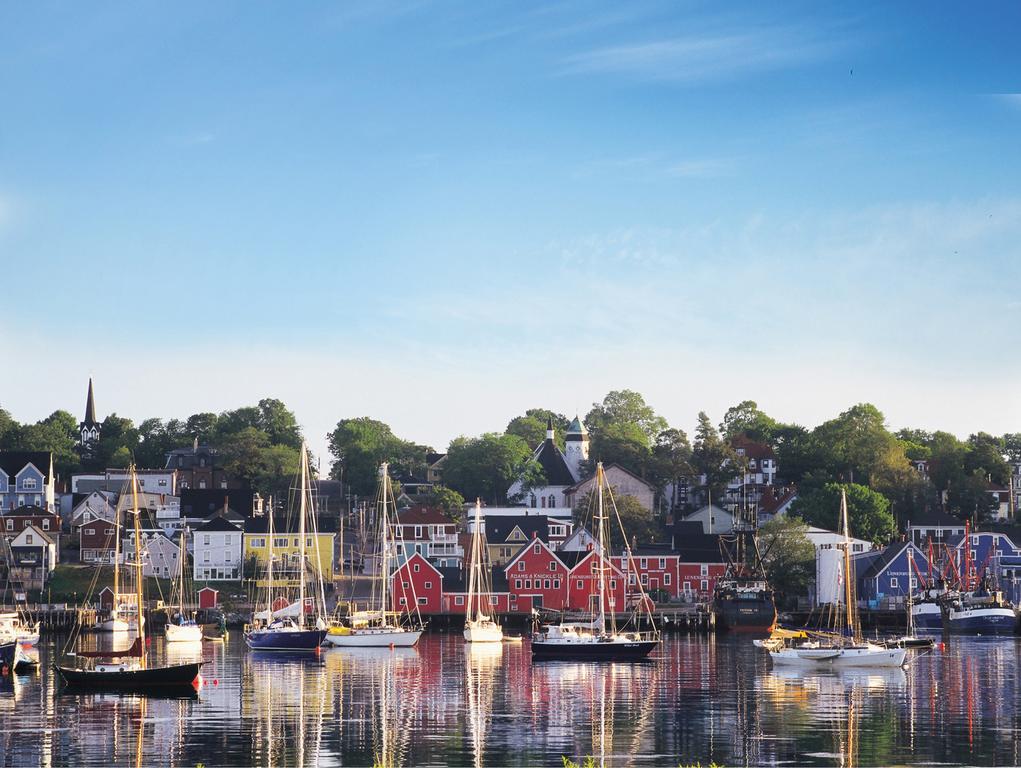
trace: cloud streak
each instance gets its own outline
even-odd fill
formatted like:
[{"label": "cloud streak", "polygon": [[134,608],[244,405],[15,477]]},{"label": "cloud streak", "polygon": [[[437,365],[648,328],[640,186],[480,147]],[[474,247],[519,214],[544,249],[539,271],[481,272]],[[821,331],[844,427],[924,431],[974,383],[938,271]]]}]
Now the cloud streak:
[{"label": "cloud streak", "polygon": [[786,68],[830,56],[843,45],[842,41],[822,38],[795,27],[761,27],[732,32],[681,36],[596,48],[569,56],[563,61],[561,73],[567,75],[604,74],[625,76],[643,80],[668,81],[691,84],[706,81],[728,79],[755,72]]}]

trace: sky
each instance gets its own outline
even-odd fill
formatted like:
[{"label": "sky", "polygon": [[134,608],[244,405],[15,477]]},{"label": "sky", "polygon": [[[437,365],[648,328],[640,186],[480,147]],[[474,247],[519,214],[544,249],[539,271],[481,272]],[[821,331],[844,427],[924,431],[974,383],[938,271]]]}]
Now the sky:
[{"label": "sky", "polygon": [[1018,3],[835,3],[567,2],[128,3],[7,3],[0,6],[0,261],[7,288],[0,303],[0,405],[25,422],[62,408],[82,413],[87,379],[94,375],[99,415],[183,417],[278,397],[295,411],[315,450],[325,454],[325,434],[341,417],[370,416],[388,422],[401,437],[443,448],[453,437],[497,430],[530,406],[583,414],[610,389],[634,388],[675,426],[691,431],[701,409],[718,422],[727,407],[750,397],[775,418],[813,426],[864,400],[881,407],[890,424],[968,433],[1021,431],[1020,357],[1014,353],[1021,306],[1021,12]]}]

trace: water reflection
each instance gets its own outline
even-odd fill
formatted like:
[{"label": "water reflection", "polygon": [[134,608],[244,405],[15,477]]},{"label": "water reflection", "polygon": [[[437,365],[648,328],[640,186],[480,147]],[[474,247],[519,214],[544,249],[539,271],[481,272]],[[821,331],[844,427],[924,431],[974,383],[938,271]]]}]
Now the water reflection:
[{"label": "water reflection", "polygon": [[468,643],[466,647],[465,660],[466,664],[465,677],[465,685],[467,696],[467,717],[471,739],[472,763],[475,768],[482,768],[486,737],[490,728],[494,695],[503,658],[503,643]]}]

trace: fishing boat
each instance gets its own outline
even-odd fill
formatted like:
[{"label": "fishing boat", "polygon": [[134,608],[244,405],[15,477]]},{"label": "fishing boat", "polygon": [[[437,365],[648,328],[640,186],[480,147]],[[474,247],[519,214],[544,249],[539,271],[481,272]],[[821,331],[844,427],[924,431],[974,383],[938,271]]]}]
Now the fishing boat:
[{"label": "fishing boat", "polygon": [[491,572],[488,563],[482,530],[481,507],[480,502],[477,498],[474,516],[474,528],[471,545],[465,628],[463,633],[466,642],[483,643],[500,643],[504,639],[501,625],[490,615]]},{"label": "fishing boat", "polygon": [[[323,618],[325,601],[325,592],[318,554],[319,541],[306,444],[302,442],[300,461],[300,486],[298,490],[298,528],[299,550],[296,564],[298,575],[298,597],[296,602],[290,602],[281,596],[274,600],[274,516],[272,511],[268,512],[268,543],[266,609],[254,615],[252,624],[244,628],[245,642],[251,650],[281,652],[318,652],[328,628]],[[306,532],[306,520],[308,520],[317,556],[314,570],[318,588],[309,595],[306,582],[308,566]]]},{"label": "fishing boat", "polygon": [[165,635],[168,643],[177,643],[184,642],[193,643],[200,642],[203,637],[202,629],[185,607],[185,566],[187,558],[187,550],[186,543],[188,529],[186,525],[181,532],[180,541],[179,572],[177,582],[174,589],[177,600],[173,605],[177,608],[177,612],[171,614],[165,629]]},{"label": "fishing boat", "polygon": [[417,643],[424,629],[412,583],[412,605],[405,611],[393,611],[390,605],[392,598],[390,580],[398,564],[397,546],[391,524],[391,512],[396,510],[392,486],[388,471],[388,466],[385,462],[380,469],[380,479],[377,501],[379,524],[378,536],[380,545],[377,572],[372,587],[372,606],[369,610],[351,613],[346,623],[337,623],[329,628],[325,638],[326,645],[340,647],[364,647],[379,646],[410,647]]},{"label": "fishing boat", "polygon": [[[77,638],[73,633],[64,651],[75,663],[55,664],[54,668],[58,676],[67,687],[78,690],[156,693],[192,688],[199,684],[202,662],[167,665],[151,664],[148,658],[141,622],[135,622],[135,638],[130,647],[122,650],[112,650],[68,652]],[[130,471],[132,506],[131,514],[133,519],[135,540],[133,568],[136,574],[134,616],[143,616],[143,595],[141,529],[135,470],[132,464]]]},{"label": "fishing boat", "polygon": [[951,634],[984,636],[997,635],[1014,635],[1017,623],[1017,612],[1011,602],[1004,597],[1002,592],[991,589],[984,583],[972,591],[948,591],[941,597],[940,602],[944,630]]},{"label": "fishing boat", "polygon": [[767,650],[774,664],[800,665],[804,666],[825,665],[836,667],[900,667],[905,663],[906,649],[898,647],[889,648],[884,645],[865,641],[862,636],[855,594],[854,577],[850,557],[851,546],[846,498],[846,493],[842,489],[840,514],[844,538],[843,544],[839,545],[843,550],[843,570],[841,577],[844,583],[843,610],[838,602],[834,632],[813,632],[805,630],[772,637],[758,645]]},{"label": "fishing boat", "polygon": [[27,655],[22,645],[18,639],[0,641],[0,676],[7,676],[13,672],[19,672],[29,670],[37,666],[38,661]]},{"label": "fishing boat", "polygon": [[39,642],[39,622],[32,622],[22,615],[20,611],[0,613],[0,642],[14,640],[24,647],[31,647]]},{"label": "fishing boat", "polygon": [[[628,573],[637,573],[637,567],[610,488],[607,484],[601,461],[597,464],[595,498],[590,497],[592,517],[596,533],[594,570],[598,581],[598,594],[589,603],[592,607],[589,621],[568,621],[563,619],[559,622],[542,626],[533,633],[531,648],[533,660],[586,660],[633,661],[645,659],[660,644],[660,636],[652,617],[652,603],[644,591],[640,579],[635,579],[638,593],[633,612],[624,626],[618,628],[614,611],[608,612],[609,599],[608,590],[609,572],[612,566],[609,562],[611,526],[620,531]],[[652,629],[644,632],[638,629],[639,614],[644,612]],[[625,578],[624,583],[625,592],[628,585]]]}]

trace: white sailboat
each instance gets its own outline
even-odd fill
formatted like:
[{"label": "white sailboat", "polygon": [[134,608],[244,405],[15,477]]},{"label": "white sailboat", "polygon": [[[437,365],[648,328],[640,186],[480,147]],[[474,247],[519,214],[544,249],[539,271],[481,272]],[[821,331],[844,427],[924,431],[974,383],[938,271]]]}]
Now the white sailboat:
[{"label": "white sailboat", "polygon": [[501,626],[489,613],[489,596],[491,592],[491,575],[481,530],[481,503],[477,499],[475,507],[474,526],[469,563],[469,578],[464,635],[466,642],[502,642],[503,634]]},{"label": "white sailboat", "polygon": [[892,648],[865,641],[862,636],[855,595],[854,574],[851,568],[850,552],[851,548],[846,497],[846,493],[842,489],[841,506],[841,521],[844,537],[843,549],[844,611],[847,635],[837,634],[802,632],[779,634],[757,644],[767,649],[774,664],[807,665],[829,665],[835,667],[901,667],[905,661],[907,651],[903,648]]},{"label": "white sailboat", "polygon": [[[416,602],[408,612],[398,612],[391,609],[390,579],[396,569],[397,561],[396,545],[391,528],[390,514],[396,507],[387,464],[383,463],[380,470],[380,486],[378,495],[380,556],[376,582],[373,586],[373,607],[369,610],[355,613],[350,616],[348,624],[330,627],[325,636],[326,644],[338,647],[376,647],[380,646],[409,647],[417,643],[424,629]],[[410,613],[412,609],[415,615],[414,620]]]},{"label": "white sailboat", "polygon": [[187,557],[186,539],[187,535],[187,525],[182,530],[180,538],[179,573],[178,583],[175,589],[178,599],[176,605],[178,612],[170,617],[165,630],[167,642],[183,642],[196,643],[202,640],[202,629],[186,611],[185,606],[185,564]]}]

